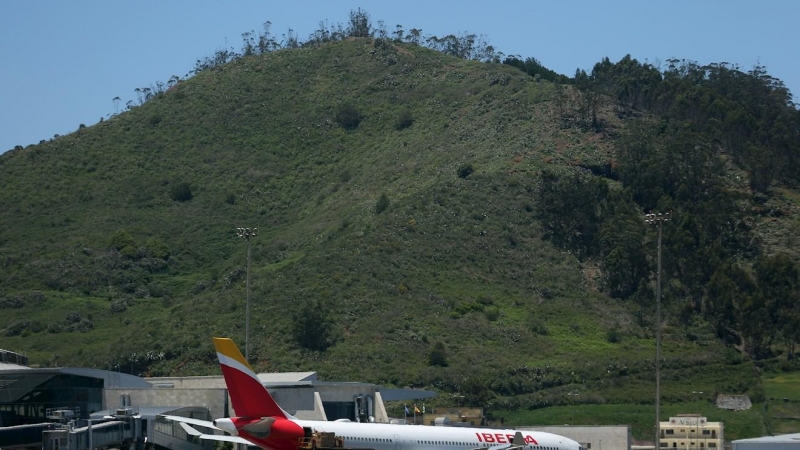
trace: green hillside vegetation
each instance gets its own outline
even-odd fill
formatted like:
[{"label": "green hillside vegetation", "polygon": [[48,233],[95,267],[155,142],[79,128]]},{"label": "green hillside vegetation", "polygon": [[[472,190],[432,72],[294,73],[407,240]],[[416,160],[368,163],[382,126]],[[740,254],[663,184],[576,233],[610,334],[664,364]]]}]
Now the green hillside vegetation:
[{"label": "green hillside vegetation", "polygon": [[[532,58],[505,57],[475,35],[423,38],[420,30],[373,30],[367,14],[357,11],[346,27],[322,27],[304,43],[291,35],[279,46],[269,33],[246,33],[241,55],[225,50],[198,63],[193,76],[138,89],[139,102],[97,125],[0,155],[0,331],[2,347],[27,353],[33,365],[87,366],[153,376],[218,374],[210,336],[228,336],[244,347],[246,242],[236,236],[236,227],[258,227],[259,235],[252,239],[250,354],[259,371],[316,370],[322,378],[434,389],[442,393],[432,406],[454,404],[454,395],[464,395],[463,403],[486,406],[492,419],[515,423],[632,423],[635,438],[649,437],[654,398],[656,232],[642,221],[644,212],[672,212],[663,229],[662,415],[701,411],[712,420],[726,420],[726,438],[748,437],[793,428],[784,409],[800,392],[780,377],[796,377],[800,318],[798,280],[800,117],[787,90],[761,67],[747,73],[725,64],[704,66],[673,60],[665,71],[627,57],[615,64],[607,60],[573,78],[557,75]],[[739,416],[714,409],[715,394],[750,394],[755,408]]]}]

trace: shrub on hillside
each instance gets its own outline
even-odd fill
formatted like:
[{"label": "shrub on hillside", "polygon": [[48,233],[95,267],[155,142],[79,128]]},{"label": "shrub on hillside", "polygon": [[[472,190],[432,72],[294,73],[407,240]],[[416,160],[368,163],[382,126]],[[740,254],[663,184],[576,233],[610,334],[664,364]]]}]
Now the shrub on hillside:
[{"label": "shrub on hillside", "polygon": [[138,263],[139,267],[144,269],[151,273],[156,273],[164,271],[168,266],[166,259],[147,257],[139,259]]},{"label": "shrub on hillside", "polygon": [[467,164],[460,166],[457,171],[458,176],[461,178],[465,178],[472,174],[474,171],[474,169],[471,164]]},{"label": "shrub on hillside", "polygon": [[429,354],[429,365],[434,366],[447,367],[448,365],[445,348],[443,343],[440,341],[434,345]]},{"label": "shrub on hillside", "polygon": [[156,258],[166,260],[170,257],[170,251],[166,244],[165,244],[157,238],[151,237],[146,244],[146,252],[149,257]]},{"label": "shrub on hillside", "polygon": [[486,306],[493,305],[494,301],[492,297],[488,295],[484,294],[479,294],[476,299],[478,303],[479,303]]},{"label": "shrub on hillside", "polygon": [[409,109],[405,109],[400,112],[395,125],[395,129],[399,131],[409,127],[413,124],[414,120],[411,112]]},{"label": "shrub on hillside", "polygon": [[23,320],[15,322],[9,324],[6,328],[5,336],[9,337],[16,336],[20,335],[26,330],[30,327],[32,322],[29,320]]},{"label": "shrub on hillside", "polygon": [[176,201],[183,202],[191,200],[193,196],[189,183],[185,182],[180,182],[172,187],[171,192],[171,198]]},{"label": "shrub on hillside", "polygon": [[531,331],[539,335],[548,335],[549,331],[546,326],[544,322],[540,319],[536,317],[534,317],[529,320],[529,326]]},{"label": "shrub on hillside", "polygon": [[62,332],[64,327],[62,323],[50,323],[46,328],[46,332],[48,333],[55,334],[60,333]]},{"label": "shrub on hillside", "polygon": [[123,299],[117,299],[112,301],[108,308],[111,313],[119,313],[123,312],[128,309],[128,304],[127,300]]},{"label": "shrub on hillside", "polygon": [[390,204],[390,202],[387,195],[385,193],[381,195],[376,203],[376,208],[375,206],[376,213],[380,214],[388,208]]},{"label": "shrub on hillside", "polygon": [[112,237],[110,241],[110,247],[117,250],[121,250],[127,247],[131,247],[135,248],[136,244],[134,239],[127,231],[123,230],[118,230]]},{"label": "shrub on hillside", "polygon": [[19,296],[14,296],[12,297],[4,298],[0,298],[0,309],[17,309],[25,307],[25,302],[23,298]]},{"label": "shrub on hillside", "polygon": [[340,105],[336,113],[335,120],[340,126],[346,130],[353,130],[358,127],[363,117],[356,107],[348,102],[344,104]]},{"label": "shrub on hillside", "polygon": [[298,345],[306,349],[316,351],[324,351],[335,343],[335,339],[333,333],[334,322],[330,314],[330,305],[323,301],[309,301],[302,309],[292,315],[292,334]]}]

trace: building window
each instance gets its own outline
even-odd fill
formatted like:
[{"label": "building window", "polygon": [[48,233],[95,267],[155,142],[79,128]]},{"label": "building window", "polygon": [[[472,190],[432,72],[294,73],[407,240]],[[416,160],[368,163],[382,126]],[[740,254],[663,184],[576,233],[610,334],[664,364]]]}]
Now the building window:
[{"label": "building window", "polygon": [[666,432],[666,434],[670,435],[674,434],[674,430],[672,429],[668,429],[664,432]]},{"label": "building window", "polygon": [[701,434],[707,435],[711,434],[710,430],[703,430],[703,433]]}]

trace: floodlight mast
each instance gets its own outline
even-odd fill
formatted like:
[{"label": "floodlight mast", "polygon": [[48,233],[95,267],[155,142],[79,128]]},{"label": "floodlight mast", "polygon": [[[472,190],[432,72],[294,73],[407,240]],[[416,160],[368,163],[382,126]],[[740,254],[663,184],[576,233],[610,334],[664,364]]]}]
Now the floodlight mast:
[{"label": "floodlight mast", "polygon": [[658,226],[657,286],[656,303],[656,358],[655,362],[656,378],[656,388],[655,411],[656,418],[655,429],[655,450],[660,450],[660,352],[661,330],[661,315],[660,311],[661,297],[661,260],[662,224],[670,219],[670,212],[664,214],[660,213],[655,214],[651,213],[645,215],[645,222],[650,225]]}]

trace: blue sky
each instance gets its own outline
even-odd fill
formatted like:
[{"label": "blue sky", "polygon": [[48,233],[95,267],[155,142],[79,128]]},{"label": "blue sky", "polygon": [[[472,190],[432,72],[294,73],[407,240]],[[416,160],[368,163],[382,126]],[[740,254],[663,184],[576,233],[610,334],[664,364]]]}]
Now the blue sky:
[{"label": "blue sky", "polygon": [[370,1],[328,0],[310,1],[110,0],[45,1],[41,0],[1,0],[0,5],[0,152],[76,130],[80,124],[91,125],[116,110],[112,98],[119,96],[123,103],[136,97],[133,89],[189,73],[197,60],[228,46],[240,51],[243,31],[262,30],[262,23],[271,21],[273,34],[279,36],[292,27],[303,41],[321,21],[346,23],[349,11],[360,7],[369,13],[374,26],[382,19],[390,32],[399,24],[438,36],[467,32],[484,35],[493,46],[507,55],[533,56],[557,72],[572,75],[577,67],[588,70],[605,55],[615,62],[626,54],[643,61],[664,61],[673,57],[705,63],[730,61],[748,70],[757,63],[765,65],[770,74],[784,81],[795,95],[800,91],[800,1],[788,0],[743,1],[737,0],[607,1],[470,1]]}]

